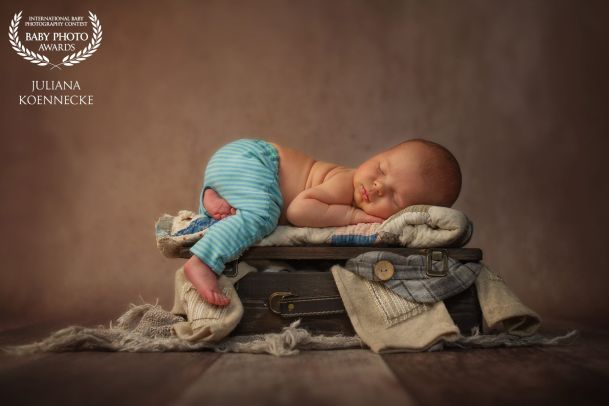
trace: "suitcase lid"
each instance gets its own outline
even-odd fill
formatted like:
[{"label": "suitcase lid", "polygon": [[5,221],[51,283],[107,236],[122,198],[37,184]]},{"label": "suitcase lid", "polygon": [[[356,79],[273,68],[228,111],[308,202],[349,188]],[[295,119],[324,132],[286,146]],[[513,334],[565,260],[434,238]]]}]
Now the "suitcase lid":
[{"label": "suitcase lid", "polygon": [[347,260],[370,251],[386,251],[405,256],[412,255],[430,255],[436,252],[443,252],[447,256],[459,261],[478,261],[482,260],[483,254],[481,249],[475,248],[413,248],[389,246],[350,246],[346,247],[334,246],[312,246],[284,246],[252,247],[246,251],[240,256],[239,260],[256,259],[299,260]]}]

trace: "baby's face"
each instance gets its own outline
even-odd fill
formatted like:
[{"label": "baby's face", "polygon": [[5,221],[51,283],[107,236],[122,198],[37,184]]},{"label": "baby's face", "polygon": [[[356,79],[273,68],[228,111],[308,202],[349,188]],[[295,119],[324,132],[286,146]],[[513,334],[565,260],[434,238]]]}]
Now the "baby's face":
[{"label": "baby's face", "polygon": [[426,186],[420,168],[421,159],[424,159],[425,153],[417,144],[413,143],[413,145],[383,152],[374,156],[363,163],[356,169],[353,179],[355,205],[360,208],[368,214],[386,219],[393,214],[410,205],[422,203],[425,199]]}]

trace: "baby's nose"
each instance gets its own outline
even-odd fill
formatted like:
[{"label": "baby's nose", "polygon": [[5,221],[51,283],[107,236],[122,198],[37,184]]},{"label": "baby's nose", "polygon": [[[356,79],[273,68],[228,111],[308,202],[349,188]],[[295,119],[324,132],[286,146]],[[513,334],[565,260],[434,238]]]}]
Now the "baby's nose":
[{"label": "baby's nose", "polygon": [[377,181],[376,180],[373,184],[379,196],[382,196],[384,187],[383,186],[381,182]]}]

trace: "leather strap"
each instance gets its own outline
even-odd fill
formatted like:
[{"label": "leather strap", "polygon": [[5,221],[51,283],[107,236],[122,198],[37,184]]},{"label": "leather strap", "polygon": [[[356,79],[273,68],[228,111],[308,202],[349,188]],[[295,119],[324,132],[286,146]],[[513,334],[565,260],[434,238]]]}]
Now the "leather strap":
[{"label": "leather strap", "polygon": [[293,296],[285,296],[275,302],[271,310],[285,318],[307,316],[319,316],[345,313],[346,311],[340,296],[301,297]]}]

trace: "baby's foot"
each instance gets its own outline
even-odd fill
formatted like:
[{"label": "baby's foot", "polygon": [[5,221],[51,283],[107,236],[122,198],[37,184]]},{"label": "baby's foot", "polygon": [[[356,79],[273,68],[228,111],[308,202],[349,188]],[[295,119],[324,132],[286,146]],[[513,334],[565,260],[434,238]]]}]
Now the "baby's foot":
[{"label": "baby's foot", "polygon": [[201,267],[197,266],[188,266],[188,263],[184,268],[185,275],[197,290],[201,297],[207,302],[213,305],[221,306],[225,306],[230,303],[230,299],[219,291],[218,287],[217,276],[212,270],[205,266]]},{"label": "baby's foot", "polygon": [[212,189],[210,188],[205,190],[203,202],[205,209],[214,219],[219,220],[236,213],[236,209],[235,209],[225,200]]}]

